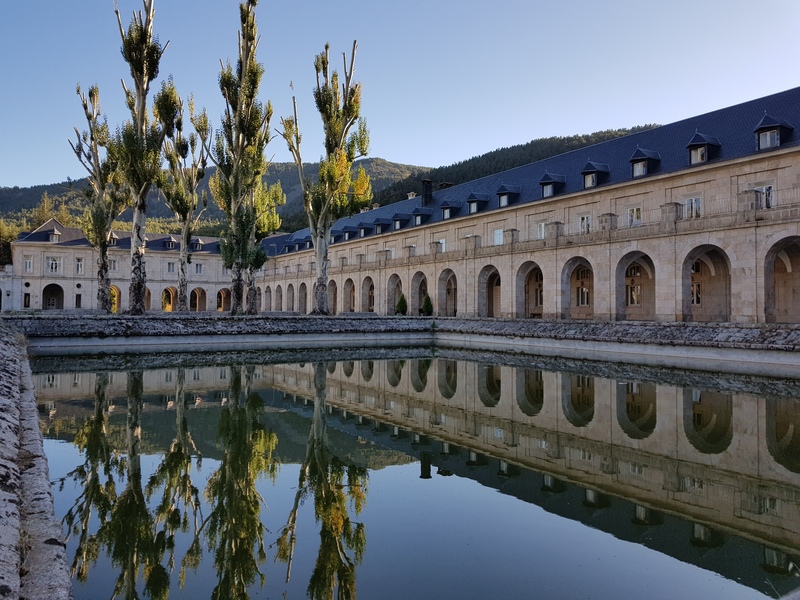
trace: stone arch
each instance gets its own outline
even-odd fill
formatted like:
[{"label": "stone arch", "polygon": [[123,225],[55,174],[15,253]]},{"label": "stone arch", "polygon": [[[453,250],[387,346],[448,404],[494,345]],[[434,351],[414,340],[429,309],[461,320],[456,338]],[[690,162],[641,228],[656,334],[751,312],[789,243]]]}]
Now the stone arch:
[{"label": "stone arch", "polygon": [[417,392],[420,393],[424,392],[427,386],[427,375],[432,363],[431,359],[411,359],[410,376],[413,389]]},{"label": "stone arch", "polygon": [[327,286],[328,308],[331,315],[337,314],[338,293],[337,284],[335,280],[330,280]]},{"label": "stone arch", "polygon": [[223,288],[218,291],[217,295],[216,304],[216,310],[219,312],[226,312],[230,311],[231,301],[231,292],[229,288]]},{"label": "stone arch", "polygon": [[345,361],[343,364],[342,370],[346,377],[349,378],[353,375],[355,366],[354,361]]},{"label": "stone arch", "polygon": [[207,297],[205,289],[200,287],[197,287],[191,290],[189,298],[189,307],[190,311],[196,312],[207,311]]},{"label": "stone arch", "polygon": [[176,288],[170,286],[165,288],[162,292],[161,297],[161,307],[163,312],[174,312],[177,308],[177,302],[178,292]]},{"label": "stone arch", "polygon": [[371,277],[367,276],[362,282],[361,291],[361,297],[360,308],[361,312],[375,312],[375,286]]},{"label": "stone arch", "polygon": [[412,277],[409,302],[409,315],[421,315],[425,296],[428,295],[428,289],[427,278],[425,274],[419,271]]},{"label": "stone arch", "polygon": [[703,454],[720,454],[728,448],[732,440],[733,431],[732,422],[732,395],[716,391],[685,388],[684,393],[683,420],[685,434],[693,447]]},{"label": "stone arch", "polygon": [[63,289],[59,284],[52,283],[45,286],[42,292],[42,310],[62,310],[64,307],[64,293]]},{"label": "stone arch", "polygon": [[516,399],[519,407],[526,416],[535,416],[540,413],[544,405],[544,386],[543,371],[539,369],[521,368],[516,368]]},{"label": "stone arch", "polygon": [[[305,282],[300,284],[298,292],[298,311],[302,314],[308,314],[307,301],[307,287]],[[332,312],[329,307],[329,312],[333,313]]]},{"label": "stone arch", "polygon": [[570,423],[576,427],[586,427],[593,419],[595,410],[594,377],[582,374],[569,373],[563,375],[562,400],[562,408],[565,416]]},{"label": "stone arch", "polygon": [[623,431],[632,439],[645,439],[655,431],[657,415],[656,394],[656,385],[648,382],[617,382],[616,414],[618,422]]},{"label": "stone arch", "polygon": [[591,319],[594,315],[594,271],[589,261],[583,257],[573,257],[566,262],[562,271],[561,286],[562,318],[569,319]]},{"label": "stone arch", "polygon": [[286,310],[292,312],[294,311],[294,302],[295,298],[294,289],[294,285],[290,283],[287,285],[286,292]]},{"label": "stone arch", "polygon": [[719,247],[712,245],[703,245],[692,250],[686,257],[682,266],[682,309],[684,321],[707,322],[720,322],[729,321],[731,312],[730,262],[726,253]]},{"label": "stone arch", "polygon": [[363,381],[368,382],[372,379],[374,371],[374,361],[370,360],[361,360],[360,363],[360,369]]},{"label": "stone arch", "polygon": [[117,314],[121,311],[121,297],[122,299],[121,291],[119,287],[114,285],[110,285],[110,290],[111,312]]},{"label": "stone arch", "polygon": [[543,313],[543,305],[544,301],[543,286],[544,281],[542,269],[538,264],[532,261],[527,261],[521,265],[517,272],[516,278],[515,313],[518,318],[541,318]]},{"label": "stone arch", "polygon": [[458,368],[458,364],[455,360],[443,359],[437,360],[437,378],[439,390],[443,397],[449,399],[453,397],[457,390]]},{"label": "stone arch", "polygon": [[266,286],[264,294],[264,311],[268,312],[272,311],[272,291],[271,286]]},{"label": "stone arch", "polygon": [[477,384],[479,397],[482,403],[488,407],[496,407],[500,400],[502,387],[501,374],[501,366],[494,364],[484,364],[482,363],[477,365]]},{"label": "stone arch", "polygon": [[275,292],[274,307],[275,305],[274,311],[283,311],[283,290],[280,284],[276,286]]},{"label": "stone arch", "polygon": [[396,360],[390,360],[386,362],[387,368],[387,381],[391,387],[397,387],[400,383],[402,375],[402,371],[406,361]]},{"label": "stone arch", "polygon": [[263,299],[263,293],[261,288],[257,286],[256,289],[256,312],[260,312],[262,311]]},{"label": "stone arch", "polygon": [[656,269],[652,260],[645,252],[635,251],[627,254],[617,263],[615,277],[616,305],[616,315],[618,320],[655,320],[656,316],[655,300],[656,280]]},{"label": "stone arch", "polygon": [[450,269],[444,269],[439,277],[438,284],[438,316],[453,317],[457,316],[458,296],[458,292],[457,279],[455,273]]},{"label": "stone arch", "polygon": [[354,283],[352,279],[348,278],[345,282],[344,286],[343,305],[342,312],[355,312],[355,288]]},{"label": "stone arch", "polygon": [[390,276],[387,284],[386,315],[396,315],[396,307],[400,297],[403,293],[401,277],[395,273]]},{"label": "stone arch", "polygon": [[477,300],[478,316],[483,317],[499,317],[501,309],[501,278],[498,269],[492,265],[487,265],[483,267],[478,276],[477,285],[477,292],[478,296]]},{"label": "stone arch", "polygon": [[766,252],[764,268],[764,302],[765,321],[769,323],[795,323],[800,322],[800,236],[791,236],[778,241]]},{"label": "stone arch", "polygon": [[793,473],[800,473],[800,412],[797,398],[768,398],[766,410],[766,440],[768,451],[775,461]]}]

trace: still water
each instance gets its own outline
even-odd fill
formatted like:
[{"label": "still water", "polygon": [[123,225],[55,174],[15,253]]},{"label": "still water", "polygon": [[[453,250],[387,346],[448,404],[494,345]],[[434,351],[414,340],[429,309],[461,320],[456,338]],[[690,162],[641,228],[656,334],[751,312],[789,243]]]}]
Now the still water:
[{"label": "still water", "polygon": [[33,366],[58,517],[63,520],[76,598],[350,598],[375,599],[592,598],[778,598],[800,587],[800,383],[546,359],[477,355],[468,361],[420,350],[395,359],[309,357],[305,363],[271,364],[261,356],[238,355],[234,366],[209,357],[159,357],[115,365],[105,361],[36,361]]}]

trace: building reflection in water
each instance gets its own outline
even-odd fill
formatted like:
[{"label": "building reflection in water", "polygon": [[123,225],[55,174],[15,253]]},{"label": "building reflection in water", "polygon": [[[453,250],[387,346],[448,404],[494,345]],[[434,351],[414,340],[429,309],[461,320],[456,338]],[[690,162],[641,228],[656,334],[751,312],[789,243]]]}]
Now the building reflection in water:
[{"label": "building reflection in water", "polygon": [[[164,455],[164,464],[145,492],[148,496],[161,492],[159,508],[149,521],[138,519],[140,536],[125,543],[139,545],[138,561],[153,565],[171,554],[169,542],[150,553],[142,539],[170,539],[177,516],[198,542],[205,534],[226,597],[244,597],[269,549],[259,515],[264,502],[253,484],[257,478],[276,472],[275,438],[260,425],[261,396],[278,392],[283,408],[310,417],[310,427],[293,506],[271,549],[286,563],[288,578],[297,543],[298,509],[306,498],[312,503],[320,530],[316,564],[306,593],[323,598],[336,586],[345,597],[355,597],[355,569],[365,553],[366,530],[355,518],[366,500],[367,470],[340,459],[329,447],[329,427],[418,458],[421,479],[458,474],[554,512],[764,590],[793,591],[800,545],[800,415],[791,382],[782,382],[781,395],[773,394],[770,382],[699,375],[625,370],[571,364],[559,371],[557,360],[511,364],[496,361],[462,362],[447,357],[417,356],[386,361],[358,357],[341,363],[315,362],[286,365],[252,365],[225,370],[217,366],[194,367],[179,398],[197,398],[220,409],[219,441],[223,447],[220,465],[205,488],[212,515],[198,522],[191,480],[192,437],[179,414],[175,439]],[[74,439],[84,452],[85,463],[72,474],[83,482],[84,492],[67,515],[67,523],[80,539],[75,571],[84,578],[92,558],[86,524],[87,506],[92,506],[103,522],[114,520],[113,472],[125,469],[126,491],[143,500],[145,491],[137,474],[136,410],[164,410],[163,404],[129,409],[127,457],[120,461],[103,438],[108,423],[109,397],[126,395],[107,373],[37,373],[38,398],[56,421],[72,396],[79,398],[94,381],[102,382],[89,418]],[[174,380],[183,381],[182,368],[147,371],[142,378],[150,396],[176,398]],[[183,565],[196,566],[202,553],[192,544]],[[743,565],[744,547],[758,548],[758,561]],[[236,540],[244,540],[244,557],[235,560]],[[225,582],[243,582],[238,588]]]}]

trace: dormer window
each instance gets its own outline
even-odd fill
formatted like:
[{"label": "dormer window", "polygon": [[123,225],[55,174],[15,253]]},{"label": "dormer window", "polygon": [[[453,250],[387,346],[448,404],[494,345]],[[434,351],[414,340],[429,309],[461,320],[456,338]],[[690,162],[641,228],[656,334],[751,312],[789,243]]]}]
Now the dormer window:
[{"label": "dormer window", "polygon": [[360,228],[359,231],[359,237],[361,238],[365,237],[365,232],[367,231],[363,228]]},{"label": "dormer window", "polygon": [[489,201],[489,197],[487,194],[479,193],[472,193],[467,197],[468,211],[469,214],[476,214],[481,211],[482,207]]},{"label": "dormer window", "polygon": [[660,156],[658,152],[641,148],[637,148],[630,159],[632,176],[634,178],[643,177],[657,171],[658,165],[660,161]]},{"label": "dormer window", "polygon": [[719,141],[716,137],[697,132],[693,137],[687,146],[689,153],[689,164],[694,165],[703,164],[714,158],[718,152],[721,145]]},{"label": "dormer window", "polygon": [[500,194],[498,198],[498,202],[500,207],[507,207],[509,202],[509,198],[508,194]]},{"label": "dormer window", "polygon": [[442,216],[443,220],[445,220],[450,219],[451,215],[451,209],[448,207],[442,209]]},{"label": "dormer window", "polygon": [[582,173],[584,180],[584,189],[594,188],[607,179],[610,170],[607,164],[590,161],[584,166]]},{"label": "dormer window", "polygon": [[376,224],[375,229],[375,233],[377,234],[381,234],[382,232],[382,225],[380,224]]},{"label": "dormer window", "polygon": [[632,163],[632,175],[634,178],[643,176],[647,174],[647,160],[642,160],[640,161],[636,161]]},{"label": "dormer window", "polygon": [[174,249],[175,247],[175,241],[171,239],[169,239],[165,241],[165,247],[168,249]]},{"label": "dormer window", "polygon": [[310,241],[306,241],[305,244],[305,249],[310,249],[311,247],[311,243]]},{"label": "dormer window", "polygon": [[[397,219],[393,221],[393,226],[394,230],[399,230],[401,227],[401,220]],[[416,219],[419,219],[419,214],[415,219],[415,224],[418,224]]]},{"label": "dormer window", "polygon": [[349,241],[350,237],[350,232],[344,232],[344,241]]},{"label": "dormer window", "polygon": [[478,211],[478,206],[477,202],[470,202],[469,205],[469,214],[476,214]]},{"label": "dormer window", "polygon": [[422,221],[422,216],[419,214],[415,215],[414,216],[414,225],[417,226],[421,225]]},{"label": "dormer window", "polygon": [[774,148],[780,146],[780,137],[778,129],[773,129],[765,131],[759,132],[758,136],[759,142],[758,144],[759,150]]},{"label": "dormer window", "polygon": [[542,198],[548,198],[553,196],[557,193],[558,189],[564,185],[566,180],[565,176],[556,174],[546,173],[540,180],[539,184],[540,184],[542,191]]},{"label": "dormer window", "polygon": [[55,230],[49,234],[49,241],[52,242],[56,243],[60,242],[61,233],[56,230]]},{"label": "dormer window", "polygon": [[542,185],[542,198],[548,198],[553,196],[555,192],[553,183],[549,183]]},{"label": "dormer window", "polygon": [[790,138],[792,134],[793,128],[789,123],[775,118],[765,113],[761,120],[754,130],[756,135],[757,147],[758,151],[773,149],[779,147],[783,141]]},{"label": "dormer window", "polygon": [[117,244],[118,239],[117,235],[112,232],[113,233],[109,236],[108,243],[109,246],[116,246]]}]

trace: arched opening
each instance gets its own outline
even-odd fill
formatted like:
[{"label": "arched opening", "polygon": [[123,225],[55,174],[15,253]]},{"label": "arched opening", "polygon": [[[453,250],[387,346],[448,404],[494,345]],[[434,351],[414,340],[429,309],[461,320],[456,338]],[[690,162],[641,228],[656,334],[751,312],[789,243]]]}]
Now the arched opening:
[{"label": "arched opening", "polygon": [[190,310],[194,312],[199,312],[207,310],[207,302],[206,291],[202,288],[198,287],[193,289],[190,294]]},{"label": "arched opening", "polygon": [[765,260],[764,274],[765,284],[765,320],[769,323],[795,323],[800,322],[800,237],[794,236],[777,242],[767,253]]},{"label": "arched opening", "polygon": [[568,319],[591,319],[594,315],[594,274],[591,266],[585,258],[577,257],[571,259],[565,264],[562,274],[562,317]]},{"label": "arched opening", "polygon": [[162,312],[174,312],[177,308],[177,290],[173,287],[169,287],[162,290],[161,301]]},{"label": "arched opening", "polygon": [[800,401],[795,398],[768,398],[766,410],[766,428],[767,448],[775,461],[793,473],[800,473]]},{"label": "arched opening", "polygon": [[145,311],[150,311],[151,309],[151,292],[150,290],[147,286],[145,289],[145,298],[144,305]]},{"label": "arched opening", "polygon": [[283,291],[281,285],[277,285],[275,289],[274,310],[277,311],[283,311]]},{"label": "arched opening", "polygon": [[225,312],[230,311],[231,297],[231,292],[229,288],[223,288],[218,291],[216,301],[216,310],[219,312]]},{"label": "arched opening", "polygon": [[542,410],[544,403],[544,382],[542,370],[538,369],[516,368],[516,388],[517,404],[524,414],[528,416],[535,416]]},{"label": "arched opening", "polygon": [[330,280],[327,287],[328,305],[329,313],[333,315],[337,314],[338,298],[338,294],[337,285],[335,280]]},{"label": "arched opening", "polygon": [[531,261],[522,264],[517,273],[515,307],[516,305],[516,316],[520,318],[541,318],[543,313],[543,303],[544,299],[543,288],[543,273],[539,265]]},{"label": "arched opening", "polygon": [[595,407],[594,377],[582,374],[565,374],[563,378],[562,399],[562,407],[565,416],[570,423],[576,427],[586,427],[593,419]]},{"label": "arched opening", "polygon": [[372,379],[374,372],[374,361],[370,360],[361,360],[360,363],[360,369],[363,381],[368,382]]},{"label": "arched opening", "polygon": [[345,361],[343,364],[343,372],[345,376],[349,378],[353,375],[354,371],[354,361]]},{"label": "arched opening", "polygon": [[617,419],[624,432],[632,439],[645,439],[655,430],[657,416],[656,405],[656,384],[645,382],[617,382],[617,398],[616,405]]},{"label": "arched opening", "polygon": [[684,430],[688,440],[700,452],[706,454],[718,454],[727,449],[731,442],[733,433],[732,422],[732,400],[731,395],[715,391],[684,388],[684,408],[683,412]]},{"label": "arched opening", "polygon": [[655,269],[653,261],[645,254],[641,252],[633,252],[624,256],[616,266],[616,314],[618,320],[652,320],[656,319],[655,298]]},{"label": "arched opening", "polygon": [[[298,291],[298,311],[302,314],[308,314],[307,303],[307,287],[304,282],[300,284]],[[333,312],[330,309],[329,307],[329,312]]]},{"label": "arched opening", "polygon": [[270,286],[266,286],[264,294],[264,311],[268,312],[272,311],[272,290]]},{"label": "arched opening", "polygon": [[362,281],[361,294],[361,312],[374,312],[375,308],[375,286],[371,277],[367,277]]},{"label": "arched opening", "polygon": [[448,317],[455,317],[457,313],[457,296],[458,292],[456,275],[451,269],[446,269],[439,275],[438,290],[438,315]]},{"label": "arched opening", "polygon": [[402,290],[402,283],[398,274],[392,274],[387,283],[387,291],[386,314],[389,315],[394,315],[397,313],[396,308],[403,291]]},{"label": "arched opening", "polygon": [[288,284],[286,291],[286,310],[291,312],[294,311],[294,288],[293,284]]},{"label": "arched opening", "polygon": [[682,304],[684,321],[705,322],[723,322],[729,320],[731,311],[730,292],[730,267],[727,255],[719,247],[708,245],[697,248],[690,252],[684,261],[682,269]]},{"label": "arched opening", "polygon": [[64,292],[60,285],[54,284],[49,284],[43,289],[42,296],[42,310],[62,310],[64,307]]},{"label": "arched opening", "polygon": [[492,265],[487,265],[481,271],[478,276],[477,289],[478,296],[477,301],[478,311],[478,315],[482,317],[496,317],[500,316],[501,286],[501,280],[498,270]]},{"label": "arched opening", "polygon": [[499,365],[483,364],[478,364],[477,369],[478,391],[481,402],[488,407],[495,407],[499,402],[501,395],[502,382],[501,381],[501,369]]},{"label": "arched opening", "polygon": [[449,399],[453,397],[457,390],[457,384],[458,364],[455,360],[439,359],[437,367],[437,377],[439,390],[443,397]]},{"label": "arched opening", "polygon": [[409,315],[421,315],[425,297],[428,295],[427,277],[421,272],[416,272],[412,278],[409,306]]},{"label": "arched opening", "polygon": [[355,289],[354,282],[348,278],[345,282],[344,287],[343,305],[342,312],[355,312]]},{"label": "arched opening", "polygon": [[260,287],[256,287],[256,312],[261,312],[262,310],[262,299],[263,295],[262,291]]},{"label": "arched opening", "polygon": [[119,314],[121,307],[121,292],[119,287],[111,285],[110,290],[111,312],[115,314]]},{"label": "arched opening", "polygon": [[400,383],[402,375],[402,371],[405,361],[399,360],[389,360],[387,363],[387,381],[391,387],[397,387]]},{"label": "arched opening", "polygon": [[412,386],[416,392],[420,393],[424,392],[427,386],[427,374],[432,363],[431,359],[412,359],[410,371]]}]

